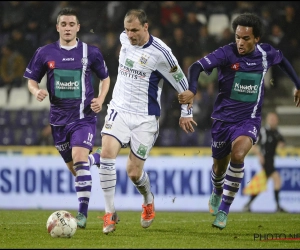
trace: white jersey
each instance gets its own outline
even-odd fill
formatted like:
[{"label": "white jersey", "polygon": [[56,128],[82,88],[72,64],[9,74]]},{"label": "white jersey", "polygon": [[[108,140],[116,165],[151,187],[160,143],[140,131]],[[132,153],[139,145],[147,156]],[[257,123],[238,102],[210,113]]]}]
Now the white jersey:
[{"label": "white jersey", "polygon": [[[161,94],[163,86],[163,80],[166,80],[180,93],[188,89],[188,81],[171,50],[165,43],[158,38],[150,36],[149,42],[142,46],[131,45],[129,40],[125,31],[120,34],[121,48],[119,58],[118,77],[113,90],[112,99],[110,103],[111,108],[114,108],[119,111],[125,111],[131,113],[143,115],[151,115],[160,116],[161,108]],[[187,110],[187,103],[181,106],[181,117],[192,117],[192,109]]]}]

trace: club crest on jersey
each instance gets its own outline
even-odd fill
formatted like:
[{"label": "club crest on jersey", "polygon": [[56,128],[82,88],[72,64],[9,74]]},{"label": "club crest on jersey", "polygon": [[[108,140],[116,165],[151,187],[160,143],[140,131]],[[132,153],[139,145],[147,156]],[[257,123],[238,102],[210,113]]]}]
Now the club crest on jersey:
[{"label": "club crest on jersey", "polygon": [[178,69],[177,65],[176,65],[171,68],[169,73],[173,73],[177,71]]},{"label": "club crest on jersey", "polygon": [[149,59],[150,56],[148,55],[142,54],[142,55],[139,61],[141,65],[145,65],[146,64],[148,59]]},{"label": "club crest on jersey", "polygon": [[134,63],[135,62],[127,58],[125,64],[127,67],[132,68],[133,68]]},{"label": "club crest on jersey", "polygon": [[81,62],[83,66],[87,66],[88,62],[88,58],[87,57],[83,57],[81,60]]},{"label": "club crest on jersey", "polygon": [[55,67],[55,61],[48,61],[47,63],[48,65],[49,70],[50,69],[54,69]]},{"label": "club crest on jersey", "polygon": [[233,64],[231,65],[231,69],[236,70],[236,71],[239,70],[240,64],[238,63]]}]

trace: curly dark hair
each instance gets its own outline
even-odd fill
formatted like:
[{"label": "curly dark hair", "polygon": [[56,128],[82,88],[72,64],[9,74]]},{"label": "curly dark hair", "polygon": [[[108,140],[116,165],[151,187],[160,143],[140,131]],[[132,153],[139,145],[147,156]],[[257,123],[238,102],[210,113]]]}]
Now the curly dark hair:
[{"label": "curly dark hair", "polygon": [[232,23],[232,28],[234,32],[235,32],[238,25],[246,27],[252,27],[253,29],[253,34],[255,38],[260,37],[260,39],[263,35],[264,31],[264,27],[262,21],[258,15],[251,13],[243,13],[235,18]]}]

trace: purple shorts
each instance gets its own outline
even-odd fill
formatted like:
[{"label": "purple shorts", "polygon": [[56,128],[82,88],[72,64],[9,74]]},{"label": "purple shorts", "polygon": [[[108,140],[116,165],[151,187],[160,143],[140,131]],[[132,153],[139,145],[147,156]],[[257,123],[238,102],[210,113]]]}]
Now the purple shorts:
[{"label": "purple shorts", "polygon": [[81,147],[87,148],[91,152],[93,148],[96,134],[96,127],[97,117],[86,117],[64,126],[55,126],[51,125],[52,134],[54,141],[55,146],[66,163],[72,161],[72,147],[76,146]]},{"label": "purple shorts", "polygon": [[261,118],[256,118],[252,119],[244,120],[239,122],[233,123],[224,122],[219,120],[214,120],[213,123],[211,132],[212,138],[212,142],[211,146],[212,150],[212,157],[219,160],[227,156],[231,151],[232,142],[238,137],[243,135],[251,137],[254,145],[257,141],[261,125]]}]

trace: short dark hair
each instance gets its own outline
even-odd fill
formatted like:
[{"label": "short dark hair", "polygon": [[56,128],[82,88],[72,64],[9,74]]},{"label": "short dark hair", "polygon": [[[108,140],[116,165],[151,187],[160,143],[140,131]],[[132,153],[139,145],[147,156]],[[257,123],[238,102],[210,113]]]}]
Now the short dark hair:
[{"label": "short dark hair", "polygon": [[77,15],[77,11],[75,9],[66,7],[67,8],[63,8],[58,14],[57,19],[57,25],[59,22],[59,18],[64,15],[69,16],[75,16],[78,23],[79,25],[79,20]]},{"label": "short dark hair", "polygon": [[260,38],[263,36],[264,30],[263,24],[261,19],[260,18],[260,17],[255,14],[251,13],[243,13],[235,18],[232,23],[232,28],[235,33],[238,25],[248,27],[252,27],[253,29],[253,34],[255,38],[260,37]]},{"label": "short dark hair", "polygon": [[138,18],[138,19],[142,26],[146,23],[148,23],[147,16],[144,10],[140,9],[132,9],[130,10],[126,13],[126,14],[124,19],[128,17],[132,17],[127,21],[131,22],[133,19]]}]

